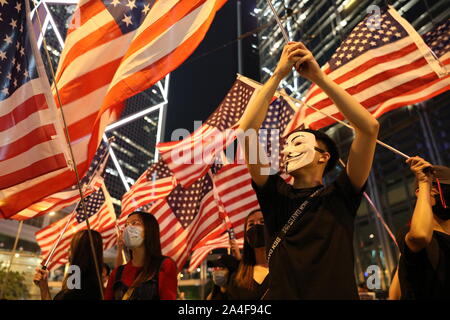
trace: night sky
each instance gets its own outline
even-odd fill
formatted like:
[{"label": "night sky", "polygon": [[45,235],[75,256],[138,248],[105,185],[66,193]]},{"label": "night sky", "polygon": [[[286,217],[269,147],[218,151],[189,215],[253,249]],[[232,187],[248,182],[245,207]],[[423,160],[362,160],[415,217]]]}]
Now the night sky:
[{"label": "night sky", "polygon": [[[236,0],[229,0],[218,12],[207,34],[194,53],[179,67],[170,74],[169,99],[166,120],[165,133],[163,141],[169,141],[173,130],[180,128],[185,128],[191,133],[194,129],[194,120],[205,121],[208,117],[218,106],[232,85],[238,71],[237,42],[227,46],[205,56],[200,56],[236,39],[237,33]],[[259,63],[257,50],[252,50],[251,43],[257,43],[257,39],[251,36],[243,41],[244,61],[244,75],[259,81]],[[256,19],[248,14],[255,6],[253,0],[244,0],[242,5],[243,19],[242,33],[256,28]]]}]

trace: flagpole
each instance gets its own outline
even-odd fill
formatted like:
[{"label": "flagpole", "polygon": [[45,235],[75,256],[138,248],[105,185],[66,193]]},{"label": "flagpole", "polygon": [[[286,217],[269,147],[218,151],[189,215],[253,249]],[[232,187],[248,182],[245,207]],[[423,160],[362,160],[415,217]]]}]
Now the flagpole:
[{"label": "flagpole", "polygon": [[70,215],[70,216],[65,225],[57,240],[53,246],[52,249],[47,257],[46,261],[45,262],[42,266],[42,269],[45,270],[47,269],[48,265],[52,258],[54,253],[62,238],[66,231],[68,226],[72,220],[76,212],[76,207],[78,206],[79,202],[77,202],[77,204],[75,208]]},{"label": "flagpole", "polygon": [[[343,121],[338,119],[332,115],[330,115],[322,111],[321,110],[309,105],[302,101],[291,97],[288,98],[290,98],[296,102],[303,104],[302,105],[312,109],[316,111],[327,117],[328,117],[341,124],[352,130],[354,130],[354,128],[348,124]],[[376,142],[378,144],[401,156],[405,158],[405,159],[409,159],[410,157],[402,152],[387,144],[377,139]]]},{"label": "flagpole", "polygon": [[[47,47],[46,40],[42,30],[42,25],[39,14],[37,12],[37,19],[39,24],[42,37],[47,60],[50,69],[60,111],[64,126],[65,132],[66,137],[69,149],[72,165],[74,169],[76,177],[78,189],[80,194],[80,201],[85,219],[87,227],[88,235],[90,241],[90,245],[96,270],[101,298],[103,300],[104,297],[103,292],[103,283],[99,268],[99,264],[95,250],[90,226],[88,216],[84,202],[83,192],[81,188],[80,179],[76,162],[71,144],[71,140],[60,97],[58,87],[56,81],[55,74]],[[30,2],[26,1],[27,12],[29,12],[29,3]]]},{"label": "flagpole", "polygon": [[[122,264],[126,264],[127,262],[127,260],[123,246],[121,250],[122,259],[124,263]],[[119,230],[119,228],[116,221],[116,233],[118,241],[119,239],[119,234],[120,236]]]},{"label": "flagpole", "polygon": [[[65,226],[59,236],[57,240],[53,246],[51,251],[46,260],[44,264],[42,264],[42,270],[46,270],[51,259],[64,234],[75,213],[80,202],[79,200],[76,204],[75,208],[71,214],[71,216],[68,220]],[[102,158],[99,162],[97,166],[94,170],[95,174],[94,173],[88,182],[89,186],[93,181],[98,170],[105,162],[108,153],[106,151]],[[114,137],[112,137],[106,142],[114,141]],[[35,282],[36,286],[39,283]],[[105,150],[109,150],[108,148]]]},{"label": "flagpole", "polygon": [[280,29],[284,39],[287,44],[290,41],[288,35],[285,30],[279,17],[271,1],[272,0],[267,0],[267,2],[273,14]]}]

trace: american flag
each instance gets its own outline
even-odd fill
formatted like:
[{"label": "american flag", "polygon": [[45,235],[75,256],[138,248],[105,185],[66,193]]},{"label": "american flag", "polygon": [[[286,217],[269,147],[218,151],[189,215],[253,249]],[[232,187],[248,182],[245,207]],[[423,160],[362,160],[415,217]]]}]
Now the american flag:
[{"label": "american flag", "polygon": [[174,259],[180,269],[182,268],[190,252],[190,248],[221,223],[218,215],[219,213],[217,205],[214,200],[212,180],[206,175],[187,188],[177,185],[165,199],[158,200],[151,206],[149,210],[159,222],[160,228],[162,249],[164,254]]},{"label": "american flag", "polygon": [[214,162],[218,154],[222,152],[225,146],[228,146],[234,139],[232,130],[242,116],[247,106],[255,95],[260,85],[249,79],[241,76],[239,76],[219,106],[201,127],[192,134],[183,140],[163,143],[159,143],[157,147],[160,153],[161,157],[167,164],[180,184],[187,187],[206,174],[210,167]]},{"label": "american flag", "polygon": [[[10,217],[10,219],[17,220],[25,220],[37,217],[53,211],[57,211],[67,207],[79,201],[80,197],[78,185],[73,185],[73,186],[62,191],[49,196],[33,204],[27,208]],[[97,152],[86,175],[81,179],[80,184],[82,186],[83,196],[86,197],[100,189],[103,184],[106,165],[109,157],[108,149],[107,145],[102,143]]]},{"label": "american flag", "polygon": [[[401,17],[396,10],[391,7],[382,13],[379,26],[373,25],[372,17],[368,17],[358,24],[333,55],[331,59],[324,67],[324,72],[333,80],[353,96],[366,108],[377,117],[394,108],[404,106],[406,102],[394,103],[396,97],[409,93],[420,87],[427,86],[433,81],[445,75],[445,70],[433,56],[430,50],[421,37],[407,21]],[[289,132],[302,123],[314,129],[318,129],[333,124],[333,120],[307,107],[302,107],[289,126]],[[343,119],[337,108],[322,90],[313,84],[307,93],[305,102],[327,114]],[[385,102],[391,100],[390,104]]]},{"label": "american flag", "polygon": [[217,172],[217,175],[213,176],[220,200],[226,214],[230,220],[230,227],[225,222],[215,230],[198,242],[192,249],[188,271],[192,272],[209,254],[212,250],[220,248],[229,248],[229,235],[227,229],[232,228],[236,240],[239,247],[242,248],[243,242],[245,219],[251,211],[259,209],[259,204],[257,200],[256,195],[251,185],[251,178],[248,172],[246,165],[232,164],[227,164]]},{"label": "american flag", "polygon": [[130,190],[126,192],[122,198],[121,213],[119,220],[120,227],[125,221],[127,216],[132,212],[142,207],[168,195],[176,185],[175,179],[167,166],[163,160],[159,160],[159,161],[151,165],[141,176],[130,189]]},{"label": "american flag", "polygon": [[[188,272],[193,272],[207,257],[213,250],[221,248],[230,248],[229,241],[229,237],[227,233],[225,233],[218,238],[204,242],[201,246],[197,246],[193,251],[189,263]],[[237,244],[240,249],[244,248],[243,247],[244,239],[240,238],[236,240]]]},{"label": "american flag", "polygon": [[[77,232],[81,230],[87,229],[83,207],[79,204],[74,212],[75,217],[71,214],[60,220],[36,232],[36,239],[41,249],[41,255],[46,262],[48,256],[68,221],[69,225],[55,251],[47,267],[50,270],[57,268],[67,262],[68,256],[68,251],[73,235]],[[104,184],[99,190],[85,199],[86,210],[88,217],[91,229],[95,230],[101,233],[103,240],[103,249],[106,250],[113,247],[116,243],[117,239],[116,217],[110,196]],[[85,249],[90,251],[90,248]]]},{"label": "american flag", "polygon": [[[97,149],[106,126],[118,119],[125,104],[126,99],[150,87],[180,65],[195,49],[204,37],[216,13],[227,0],[169,0],[165,1],[131,0],[81,0],[73,16],[56,73],[56,83],[64,110],[75,156],[75,162],[81,175],[85,173]],[[39,194],[33,200],[39,199],[74,184],[74,175],[72,171],[64,170],[58,174],[36,182],[28,191],[33,194]],[[13,201],[16,205],[3,214],[9,216],[28,206],[34,202],[30,198],[23,201]],[[52,91],[56,98],[56,90]]]},{"label": "american flag", "polygon": [[[249,212],[259,207],[256,196],[250,184],[250,176],[245,165],[228,164],[226,165],[212,165],[210,173],[197,180],[189,187],[185,188],[178,184],[166,197],[153,202],[147,212],[155,216],[160,225],[161,243],[163,254],[169,256],[176,261],[178,268],[182,268],[194,248],[204,243],[221,237],[228,228],[232,228],[238,238],[243,235],[243,227],[245,219]],[[224,221],[223,211],[229,219],[229,226]],[[126,216],[122,216],[121,225],[126,220]],[[219,209],[220,204],[223,210]]]},{"label": "american flag", "polygon": [[387,100],[380,104],[376,111],[374,112],[374,116],[379,116],[381,111],[384,113],[390,110],[403,106],[418,103],[432,98],[440,94],[450,90],[450,19],[439,25],[434,29],[423,35],[423,38],[426,43],[445,67],[448,74],[442,78],[434,76],[434,79],[423,85],[419,85],[410,91]]},{"label": "american flag", "polygon": [[[26,203],[31,200],[37,200],[42,197],[43,189],[30,192],[29,189],[38,178],[46,174],[53,174],[67,167],[66,157],[67,153],[65,137],[52,96],[49,84],[33,33],[29,28],[29,5],[27,1],[1,0],[0,29],[0,74],[1,78],[0,89],[0,217],[8,217],[16,211],[16,207]],[[50,185],[44,189],[57,191]]]}]

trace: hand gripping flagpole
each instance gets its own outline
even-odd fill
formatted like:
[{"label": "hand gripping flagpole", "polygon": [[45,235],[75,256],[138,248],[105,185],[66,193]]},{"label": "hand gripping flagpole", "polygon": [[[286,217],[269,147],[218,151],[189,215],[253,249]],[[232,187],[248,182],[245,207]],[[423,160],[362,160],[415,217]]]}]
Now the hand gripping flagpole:
[{"label": "hand gripping flagpole", "polygon": [[[85,218],[90,244],[99,285],[100,294],[102,299],[102,301],[104,297],[103,292],[103,285],[102,278],[100,272],[98,260],[95,250],[89,221],[88,216],[85,205],[83,199],[84,197],[80,182],[80,179],[76,162],[71,144],[70,136],[67,125],[57,84],[55,74],[48,50],[46,40],[43,31],[43,27],[41,22],[39,13],[36,14],[39,25],[47,60],[51,73],[53,82],[62,119],[64,125],[64,129],[70,153],[71,160],[70,161],[72,166],[73,166],[76,177],[78,189],[80,194],[80,202],[83,209],[83,213]],[[24,1],[26,2],[27,14],[30,12],[30,6],[28,1]],[[31,24],[28,18],[27,19],[28,24]]]},{"label": "hand gripping flagpole", "polygon": [[[271,2],[271,0],[267,0],[267,2],[270,7],[279,27],[283,35],[283,37],[286,43],[290,42],[289,38],[275,9]],[[297,102],[301,103],[301,104],[318,112],[325,116],[330,118],[343,125],[353,130],[354,130],[354,128],[346,123],[340,120],[333,116],[323,112],[320,110],[307,104],[300,100],[291,98]],[[377,139],[376,142],[380,145],[401,156],[407,159],[411,157],[396,149]]]}]

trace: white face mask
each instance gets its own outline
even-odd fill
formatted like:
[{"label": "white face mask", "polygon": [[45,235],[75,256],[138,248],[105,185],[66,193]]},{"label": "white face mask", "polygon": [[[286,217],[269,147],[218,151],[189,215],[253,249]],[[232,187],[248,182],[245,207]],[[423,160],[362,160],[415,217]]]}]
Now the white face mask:
[{"label": "white face mask", "polygon": [[316,139],[313,133],[300,131],[292,133],[288,138],[285,147],[282,151],[283,156],[284,154],[283,163],[286,172],[290,173],[309,164],[313,162],[315,154]]},{"label": "white face mask", "polygon": [[143,228],[135,226],[129,226],[125,228],[123,236],[124,243],[127,248],[131,249],[136,248],[142,245],[144,239],[143,238]]}]

